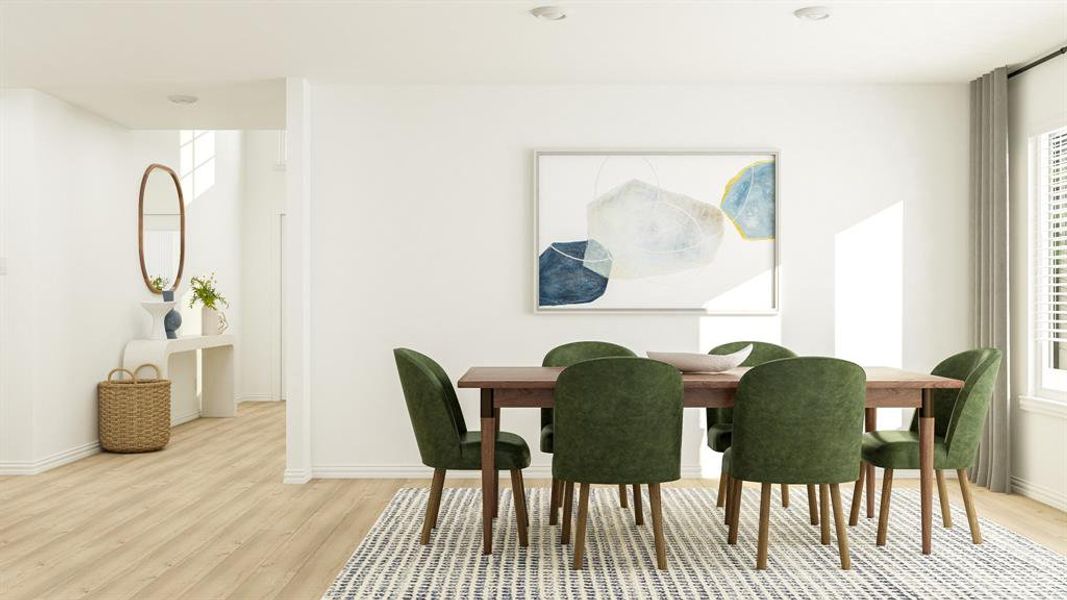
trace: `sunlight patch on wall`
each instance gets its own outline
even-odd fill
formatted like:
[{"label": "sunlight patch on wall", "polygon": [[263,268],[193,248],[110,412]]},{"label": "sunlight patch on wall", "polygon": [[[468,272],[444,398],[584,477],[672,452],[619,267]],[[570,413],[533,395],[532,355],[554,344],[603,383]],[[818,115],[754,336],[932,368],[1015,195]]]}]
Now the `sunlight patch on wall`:
[{"label": "sunlight patch on wall", "polygon": [[[902,367],[903,357],[903,203],[899,202],[835,235],[835,291],[834,296],[835,356],[866,366]],[[879,428],[899,426],[902,411],[898,409],[879,410]]]},{"label": "sunlight patch on wall", "polygon": [[215,185],[215,132],[207,130],[183,130],[179,132],[180,158],[180,174],[185,200],[187,206],[195,199]]}]

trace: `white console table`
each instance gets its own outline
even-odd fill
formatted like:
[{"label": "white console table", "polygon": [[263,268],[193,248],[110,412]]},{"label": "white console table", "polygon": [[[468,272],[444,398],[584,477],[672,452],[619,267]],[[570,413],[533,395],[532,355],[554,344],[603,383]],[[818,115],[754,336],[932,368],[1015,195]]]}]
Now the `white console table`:
[{"label": "white console table", "polygon": [[[175,339],[155,340],[144,339],[132,340],[126,345],[123,356],[123,367],[131,371],[145,363],[157,365],[161,371],[160,377],[171,380],[171,426],[199,417],[233,417],[236,413],[236,401],[234,391],[235,370],[234,357],[235,336],[230,334],[210,336],[186,336]],[[197,351],[202,352],[202,371],[203,381],[200,402],[197,402]],[[152,377],[155,373],[150,369],[145,369],[138,376]]]}]

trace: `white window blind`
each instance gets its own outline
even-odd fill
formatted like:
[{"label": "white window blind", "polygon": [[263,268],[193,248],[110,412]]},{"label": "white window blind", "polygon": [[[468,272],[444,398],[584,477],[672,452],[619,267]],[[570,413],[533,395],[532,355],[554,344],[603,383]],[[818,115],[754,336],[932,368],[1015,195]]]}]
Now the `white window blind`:
[{"label": "white window blind", "polygon": [[1044,134],[1038,145],[1037,166],[1039,170],[1038,185],[1038,240],[1035,269],[1037,288],[1037,308],[1038,342],[1048,343],[1046,368],[1062,369],[1067,368],[1067,127]]}]

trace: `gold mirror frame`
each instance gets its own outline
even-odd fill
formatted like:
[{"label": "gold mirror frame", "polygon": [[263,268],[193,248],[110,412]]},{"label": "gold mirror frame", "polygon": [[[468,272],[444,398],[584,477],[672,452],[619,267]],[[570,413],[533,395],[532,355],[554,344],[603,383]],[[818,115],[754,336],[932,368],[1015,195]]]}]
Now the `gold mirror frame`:
[{"label": "gold mirror frame", "polygon": [[164,291],[153,286],[146,267],[144,252],[144,209],[145,193],[149,176],[153,170],[158,169],[167,173],[173,181],[176,189],[180,213],[180,248],[179,263],[171,289],[176,291],[181,280],[184,268],[185,250],[185,209],[183,193],[179,177],[173,169],[163,164],[153,163],[147,167],[142,177],[140,186],[138,208],[138,249],[140,266],[145,285],[152,293],[160,294]]}]

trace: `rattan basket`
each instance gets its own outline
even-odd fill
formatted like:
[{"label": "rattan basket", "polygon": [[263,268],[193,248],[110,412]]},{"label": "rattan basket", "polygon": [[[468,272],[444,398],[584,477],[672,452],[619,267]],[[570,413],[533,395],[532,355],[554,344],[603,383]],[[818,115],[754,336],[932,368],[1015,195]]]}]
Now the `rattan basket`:
[{"label": "rattan basket", "polygon": [[[98,428],[100,444],[103,450],[110,452],[131,453],[156,451],[166,447],[170,438],[170,380],[160,379],[160,368],[151,364],[145,364],[132,371],[120,368],[111,370],[106,381],[98,383]],[[136,373],[146,367],[152,367],[156,372],[156,379],[138,379]],[[129,380],[112,381],[113,374],[122,372],[128,374]]]}]

